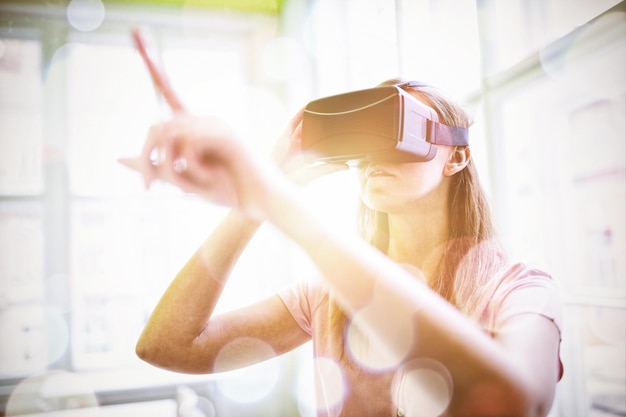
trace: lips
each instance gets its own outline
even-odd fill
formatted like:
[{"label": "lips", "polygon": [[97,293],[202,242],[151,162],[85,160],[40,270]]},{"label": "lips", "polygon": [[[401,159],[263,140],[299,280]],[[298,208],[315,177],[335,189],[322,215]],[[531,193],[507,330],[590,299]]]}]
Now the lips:
[{"label": "lips", "polygon": [[373,166],[371,165],[367,168],[366,173],[366,178],[386,177],[393,176],[390,172],[383,168],[379,166]]}]

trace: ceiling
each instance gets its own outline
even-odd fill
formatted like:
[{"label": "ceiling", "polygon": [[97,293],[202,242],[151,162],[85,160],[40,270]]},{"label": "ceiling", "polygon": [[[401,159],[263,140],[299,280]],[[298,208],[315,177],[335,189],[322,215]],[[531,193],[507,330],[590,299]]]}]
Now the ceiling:
[{"label": "ceiling", "polygon": [[285,0],[102,0],[106,3],[118,3],[142,5],[175,7],[180,6],[208,9],[228,9],[247,12],[278,13]]},{"label": "ceiling", "polygon": [[157,7],[188,7],[201,9],[226,10],[254,13],[279,14],[284,3],[288,0],[7,0],[9,1],[0,0],[0,3],[31,4],[66,7],[71,1],[86,2],[101,1],[105,4],[131,5]]}]

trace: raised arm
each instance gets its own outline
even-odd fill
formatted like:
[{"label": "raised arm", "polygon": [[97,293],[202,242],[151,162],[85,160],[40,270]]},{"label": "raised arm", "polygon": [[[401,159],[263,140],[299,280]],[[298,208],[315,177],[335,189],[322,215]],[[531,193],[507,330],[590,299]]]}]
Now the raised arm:
[{"label": "raised arm", "polygon": [[[252,219],[269,221],[306,251],[329,284],[334,296],[349,313],[355,317],[373,345],[390,357],[427,357],[440,363],[446,368],[453,384],[453,394],[449,411],[456,416],[544,416],[552,400],[557,371],[558,331],[547,318],[533,326],[512,326],[508,334],[492,338],[429,288],[417,280],[404,268],[398,265],[357,237],[340,234],[326,225],[300,198],[297,190],[275,165],[268,161],[254,157],[246,146],[208,120],[203,121],[184,117],[175,117],[151,133],[148,149],[159,147],[165,151],[166,158],[149,173],[189,191],[196,192],[217,203],[234,207],[243,215]],[[173,170],[177,158],[184,158],[188,169],[183,172]],[[187,337],[202,331],[198,320]],[[296,341],[304,340],[304,335],[292,332]],[[165,313],[175,310],[177,303],[165,303],[172,306]],[[277,329],[271,328],[264,336],[271,335]]]},{"label": "raised arm", "polygon": [[511,318],[504,331],[492,338],[480,328],[409,272],[357,237],[340,234],[328,227],[304,206],[293,192],[286,187],[275,192],[266,200],[268,219],[300,245],[309,255],[333,289],[336,298],[358,323],[378,352],[388,357],[387,361],[398,363],[404,358],[428,358],[443,364],[449,373],[453,386],[453,396],[448,413],[455,416],[546,416],[551,405],[558,376],[558,356],[559,334],[555,324],[539,315],[522,315]]},{"label": "raised arm", "polygon": [[[231,212],[191,257],[174,279],[165,292],[152,313],[136,345],[137,356],[156,366],[181,372],[202,373],[228,370],[264,360],[290,349],[306,340],[307,335],[302,333],[297,324],[288,322],[290,315],[277,297],[263,300],[253,306],[216,316],[213,312],[234,265],[259,226],[259,223]],[[249,350],[249,353],[236,358],[228,356],[228,349]],[[290,333],[293,338],[283,336]],[[220,363],[215,362],[221,357]]]},{"label": "raised arm", "polygon": [[[213,312],[232,269],[261,223],[231,211],[177,275],[158,303],[136,345],[137,355],[144,360],[157,366],[177,371],[198,373],[223,371],[244,366],[267,359],[301,344],[309,337],[300,329],[277,296],[272,297],[245,308],[214,317]],[[131,33],[137,49],[148,70],[156,89],[163,97],[174,113],[188,120],[193,119],[186,115],[185,107],[172,87],[167,76],[150,56],[141,32],[137,28]],[[150,159],[154,143],[150,139],[166,139],[169,143],[166,159],[175,154],[170,135],[180,133],[173,130],[154,127],[140,157],[121,159],[121,163],[132,169],[142,172],[147,187],[159,174],[158,163]],[[286,131],[275,147],[274,159],[285,164],[299,143],[299,127],[302,115],[298,113],[291,121]],[[197,161],[191,160],[178,160],[176,168],[169,159],[170,170],[166,174],[170,180],[179,174],[181,168]],[[213,129],[212,134],[228,135],[228,130]]]},{"label": "raised arm", "polygon": [[[311,338],[300,328],[277,295],[272,296],[244,308],[214,316],[213,312],[236,262],[262,222],[233,210],[225,218],[183,267],[166,290],[150,317],[136,345],[136,353],[142,359],[154,365],[175,371],[195,373],[219,372],[246,366],[272,357],[290,350]],[[347,167],[338,165],[319,166],[314,170],[298,169],[298,151],[302,113],[298,112],[292,119],[274,149],[272,156],[283,168],[294,172],[295,181],[306,182],[319,176]],[[148,169],[146,184],[152,182],[155,166],[140,158],[120,160],[125,166],[140,171]],[[163,134],[166,130],[154,128],[152,134]],[[177,173],[171,172],[167,176],[171,178]]]}]

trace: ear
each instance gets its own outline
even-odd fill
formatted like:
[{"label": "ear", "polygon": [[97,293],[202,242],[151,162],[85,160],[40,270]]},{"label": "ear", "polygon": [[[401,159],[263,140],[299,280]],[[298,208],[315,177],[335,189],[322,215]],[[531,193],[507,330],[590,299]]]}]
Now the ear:
[{"label": "ear", "polygon": [[444,168],[444,175],[451,176],[457,173],[466,167],[469,162],[471,156],[471,152],[469,146],[456,146],[451,152]]}]

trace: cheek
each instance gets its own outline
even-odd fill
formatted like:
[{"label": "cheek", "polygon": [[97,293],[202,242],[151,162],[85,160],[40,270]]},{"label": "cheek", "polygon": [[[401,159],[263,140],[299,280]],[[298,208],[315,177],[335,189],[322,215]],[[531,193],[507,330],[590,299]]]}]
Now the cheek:
[{"label": "cheek", "polygon": [[414,193],[421,197],[428,194],[434,190],[439,187],[443,180],[443,176],[441,172],[432,169],[430,170],[424,170],[421,172],[417,173],[412,177],[413,189]]},{"label": "cheek", "polygon": [[387,211],[394,210],[421,199],[437,190],[444,180],[442,164],[436,159],[425,163],[413,163],[397,166],[394,171],[396,175],[393,180],[369,182],[366,180],[364,171],[358,170],[357,179],[362,200],[365,205],[374,210]]},{"label": "cheek", "polygon": [[418,163],[405,166],[402,170],[399,183],[400,191],[407,198],[411,198],[415,199],[423,197],[439,187],[443,180],[442,167],[434,161],[426,163]]},{"label": "cheek", "polygon": [[395,212],[399,208],[405,206],[408,201],[414,199],[414,185],[404,179],[394,178],[393,179],[378,181],[369,181],[362,179],[359,180],[361,198],[364,204],[371,209],[378,211],[389,212]]}]

